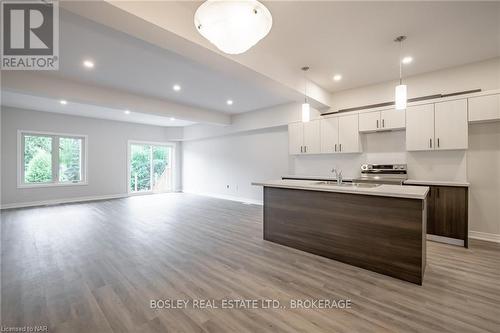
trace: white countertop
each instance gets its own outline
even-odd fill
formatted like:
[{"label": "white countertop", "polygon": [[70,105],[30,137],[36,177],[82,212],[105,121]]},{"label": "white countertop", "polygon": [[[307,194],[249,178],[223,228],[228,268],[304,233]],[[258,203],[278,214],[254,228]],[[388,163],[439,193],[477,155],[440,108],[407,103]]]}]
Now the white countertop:
[{"label": "white countertop", "polygon": [[[320,180],[325,180],[332,181],[337,179],[332,175],[330,176],[320,176],[300,175],[285,175],[281,177],[284,178],[295,178],[315,180],[319,179]],[[343,178],[344,181],[352,181],[352,178]]]},{"label": "white countertop", "polygon": [[459,181],[449,181],[429,180],[421,180],[409,179],[404,182],[404,183],[410,185],[425,185],[446,186],[467,187],[469,187],[471,183]]},{"label": "white countertop", "polygon": [[420,186],[380,185],[376,187],[370,188],[351,186],[342,186],[326,184],[319,184],[319,181],[301,180],[268,180],[270,181],[257,182],[253,182],[252,185],[272,187],[297,189],[302,190],[322,191],[333,192],[357,194],[404,198],[417,199],[425,199],[429,190],[429,188],[425,186]]}]

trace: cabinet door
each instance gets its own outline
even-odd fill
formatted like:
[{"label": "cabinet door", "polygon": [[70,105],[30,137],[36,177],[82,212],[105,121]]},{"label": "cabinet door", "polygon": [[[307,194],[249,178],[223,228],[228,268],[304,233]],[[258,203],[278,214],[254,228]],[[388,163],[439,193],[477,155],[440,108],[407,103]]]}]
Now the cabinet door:
[{"label": "cabinet door", "polygon": [[479,121],[483,121],[500,120],[500,94],[495,95],[480,96],[468,99],[468,120],[471,122]]},{"label": "cabinet door", "polygon": [[302,124],[303,128],[304,146],[305,152],[309,154],[315,154],[320,153],[321,146],[320,141],[321,140],[320,135],[320,120],[313,120]]},{"label": "cabinet door", "polygon": [[380,114],[379,110],[375,112],[371,112],[361,113],[359,115],[359,131],[362,132],[368,132],[375,131],[381,128]]},{"label": "cabinet door", "polygon": [[383,110],[379,113],[381,113],[381,128],[389,130],[398,129],[404,129],[406,120],[406,110],[401,110],[389,109],[387,110]]},{"label": "cabinet door", "polygon": [[339,147],[338,144],[338,139],[339,135],[338,130],[338,120],[337,116],[332,118],[324,118],[320,120],[321,144],[321,153],[331,153],[338,152]]},{"label": "cabinet door", "polygon": [[435,137],[436,141],[435,148],[438,149],[448,150],[457,149],[467,149],[468,145],[468,130],[467,107],[467,99],[437,103],[435,105]]},{"label": "cabinet door", "polygon": [[343,153],[349,153],[360,152],[359,128],[358,123],[358,115],[342,116],[338,118],[339,136],[339,151]]},{"label": "cabinet door", "polygon": [[436,186],[431,186],[431,192],[433,204],[432,215],[429,210],[427,226],[428,228],[427,233],[445,237],[465,240],[466,234],[468,214],[467,209],[467,189],[460,187]]},{"label": "cabinet door", "polygon": [[411,151],[434,150],[434,104],[427,104],[425,105],[411,106],[406,109],[406,150]]},{"label": "cabinet door", "polygon": [[304,141],[303,132],[303,123],[292,123],[288,125],[289,143],[289,154],[298,154],[302,153],[303,141]]}]

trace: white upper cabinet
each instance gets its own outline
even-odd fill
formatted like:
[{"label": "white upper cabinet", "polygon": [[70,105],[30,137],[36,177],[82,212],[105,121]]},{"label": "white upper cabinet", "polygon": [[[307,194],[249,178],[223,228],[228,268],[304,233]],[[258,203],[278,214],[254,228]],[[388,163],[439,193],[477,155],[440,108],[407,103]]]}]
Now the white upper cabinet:
[{"label": "white upper cabinet", "polygon": [[360,113],[359,116],[359,131],[362,132],[371,132],[376,131],[379,129],[380,121],[380,114],[379,110],[374,112],[370,112]]},{"label": "white upper cabinet", "polygon": [[303,143],[304,139],[303,134],[303,123],[291,123],[288,125],[289,143],[289,154],[296,155],[294,154],[299,154],[303,152]]},{"label": "white upper cabinet", "polygon": [[457,100],[438,103],[435,104],[435,149],[446,150],[468,149],[468,127],[467,106],[467,102],[466,98],[461,100]]},{"label": "white upper cabinet", "polygon": [[338,117],[333,117],[329,118],[325,118],[320,120],[321,144],[321,153],[331,153],[338,152],[339,146],[338,147],[339,132]]},{"label": "white upper cabinet", "polygon": [[320,130],[320,120],[312,120],[303,124],[304,149],[304,152],[310,154],[315,154],[320,153],[321,146],[320,139],[321,141]]},{"label": "white upper cabinet", "polygon": [[412,106],[406,108],[406,149],[410,151],[433,150],[434,144],[434,104],[428,104],[424,105]]},{"label": "white upper cabinet", "polygon": [[435,150],[454,150],[467,149],[468,145],[467,101],[466,99],[461,99],[432,104],[421,105],[408,107],[406,111],[406,146],[408,151]]},{"label": "white upper cabinet", "polygon": [[383,131],[388,130],[405,129],[405,110],[396,110],[393,108],[385,110],[360,113],[359,116],[359,131],[364,132]]},{"label": "white upper cabinet", "polygon": [[339,139],[339,152],[344,153],[356,153],[361,151],[359,133],[358,114],[343,116],[338,117]]},{"label": "white upper cabinet", "polygon": [[292,123],[288,125],[289,142],[289,153],[293,155],[298,154],[316,154],[320,152],[321,145],[320,142],[320,120],[313,120],[305,123],[300,122]]},{"label": "white upper cabinet", "polygon": [[491,121],[500,120],[500,94],[496,94],[494,95],[490,95],[474,97],[468,99],[468,118],[469,122]]},{"label": "white upper cabinet", "polygon": [[406,121],[406,114],[405,110],[397,110],[393,109],[383,110],[380,112],[381,116],[380,125],[383,130],[389,130],[404,129]]}]

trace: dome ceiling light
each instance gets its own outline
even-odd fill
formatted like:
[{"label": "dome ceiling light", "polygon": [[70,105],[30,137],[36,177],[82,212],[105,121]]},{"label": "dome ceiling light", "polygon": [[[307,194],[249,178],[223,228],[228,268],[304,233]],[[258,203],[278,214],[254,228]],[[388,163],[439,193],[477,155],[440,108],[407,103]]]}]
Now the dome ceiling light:
[{"label": "dome ceiling light", "polygon": [[255,45],[268,34],[272,26],[272,16],[269,10],[261,3],[255,0],[239,0],[235,1],[223,0],[207,0],[195,11],[194,22],[195,26],[201,35],[217,47],[221,51],[228,54],[240,54],[245,52]]}]

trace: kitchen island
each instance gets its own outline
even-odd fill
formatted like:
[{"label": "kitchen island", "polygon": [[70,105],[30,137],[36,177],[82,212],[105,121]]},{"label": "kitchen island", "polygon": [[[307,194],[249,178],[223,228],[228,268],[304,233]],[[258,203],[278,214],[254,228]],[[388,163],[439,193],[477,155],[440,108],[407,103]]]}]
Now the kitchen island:
[{"label": "kitchen island", "polygon": [[264,186],[264,239],[270,241],[367,269],[376,272],[418,284],[422,284],[426,261],[426,199],[429,188],[420,186],[379,185],[367,184],[345,184],[339,185],[334,182],[299,180],[273,180],[253,183],[253,185]]}]

